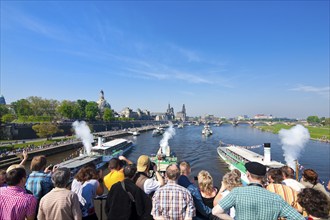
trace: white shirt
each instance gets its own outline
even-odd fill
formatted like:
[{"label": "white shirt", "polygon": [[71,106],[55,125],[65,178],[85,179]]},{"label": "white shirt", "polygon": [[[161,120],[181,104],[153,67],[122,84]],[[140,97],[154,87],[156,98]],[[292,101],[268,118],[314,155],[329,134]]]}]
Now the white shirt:
[{"label": "white shirt", "polygon": [[144,187],[144,192],[147,194],[149,194],[157,190],[158,188],[159,190],[160,184],[160,183],[154,179],[152,178],[148,178],[144,183],[143,189]]},{"label": "white shirt", "polygon": [[301,193],[301,190],[305,188],[305,186],[299,182],[294,179],[287,179],[283,180],[283,183],[288,186],[292,188],[294,190],[299,193],[300,191]]}]

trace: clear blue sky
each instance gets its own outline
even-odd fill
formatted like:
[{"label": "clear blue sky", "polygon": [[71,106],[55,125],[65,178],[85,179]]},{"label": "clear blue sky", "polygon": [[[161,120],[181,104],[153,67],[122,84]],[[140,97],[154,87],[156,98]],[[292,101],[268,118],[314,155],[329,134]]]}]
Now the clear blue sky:
[{"label": "clear blue sky", "polygon": [[8,103],[32,96],[37,96],[48,99],[69,100],[85,99],[89,101],[97,101],[101,89],[114,110],[119,111],[126,107],[146,109],[152,112],[165,112],[169,102],[176,112],[180,111],[184,103],[189,116],[212,114],[216,116],[234,117],[240,115],[247,115],[251,117],[259,113],[280,117],[305,118],[310,115],[329,117],[329,1],[133,1],[1,1],[1,93]]}]

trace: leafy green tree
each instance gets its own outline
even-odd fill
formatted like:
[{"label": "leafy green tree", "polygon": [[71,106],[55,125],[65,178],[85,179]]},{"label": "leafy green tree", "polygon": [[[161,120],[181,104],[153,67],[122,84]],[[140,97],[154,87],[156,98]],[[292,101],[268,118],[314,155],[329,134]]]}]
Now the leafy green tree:
[{"label": "leafy green tree", "polygon": [[26,99],[29,101],[29,102],[33,111],[33,114],[36,116],[55,116],[57,105],[58,107],[59,103],[57,100],[52,100],[44,99],[40,97],[35,96],[31,96]]},{"label": "leafy green tree", "polygon": [[70,101],[66,100],[63,100],[65,101],[61,101],[63,102],[58,106],[57,111],[61,116],[66,118],[71,119],[73,118],[74,107],[74,103]]},{"label": "leafy green tree", "polygon": [[103,120],[106,121],[112,121],[114,119],[112,110],[108,108],[105,108],[103,114]]},{"label": "leafy green tree", "polygon": [[15,121],[15,115],[9,113],[7,114],[6,114],[1,117],[1,121],[4,123],[9,123],[13,121],[14,119]]},{"label": "leafy green tree", "polygon": [[96,102],[90,101],[92,102],[88,102],[85,108],[86,119],[91,120],[95,120],[97,115],[98,115],[99,111],[98,106]]},{"label": "leafy green tree", "polygon": [[330,118],[325,118],[324,122],[324,126],[330,126]]},{"label": "leafy green tree", "polygon": [[[9,110],[7,106],[5,105],[0,105],[0,118],[1,118],[5,115],[9,113]],[[1,125],[1,120],[0,123]]]},{"label": "leafy green tree", "polygon": [[307,118],[307,122],[310,123],[320,123],[320,120],[318,116],[308,116]]},{"label": "leafy green tree", "polygon": [[83,119],[86,117],[85,111],[87,103],[89,103],[85,100],[77,100],[77,103],[80,109],[81,113],[81,114],[80,118]]},{"label": "leafy green tree", "polygon": [[28,116],[33,115],[33,111],[31,105],[29,101],[25,99],[21,99],[15,102],[12,102],[11,105],[12,105],[15,112],[18,116]]},{"label": "leafy green tree", "polygon": [[79,105],[77,104],[79,103],[74,103],[72,115],[72,119],[83,119],[84,111],[82,111]]},{"label": "leafy green tree", "polygon": [[39,124],[33,125],[32,128],[40,138],[47,138],[47,139],[51,138],[54,134],[63,132],[63,130],[59,129],[57,125],[52,123],[41,123]]}]

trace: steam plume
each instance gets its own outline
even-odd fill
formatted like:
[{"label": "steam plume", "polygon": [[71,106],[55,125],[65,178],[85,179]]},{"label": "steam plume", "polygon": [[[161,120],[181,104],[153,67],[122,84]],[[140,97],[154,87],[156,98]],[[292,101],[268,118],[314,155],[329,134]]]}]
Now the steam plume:
[{"label": "steam plume", "polygon": [[90,155],[91,151],[92,144],[90,143],[94,142],[93,135],[92,135],[90,130],[85,121],[80,121],[82,122],[76,121],[72,124],[73,129],[74,127],[75,135],[82,140],[85,150],[88,155]]},{"label": "steam plume", "polygon": [[167,146],[168,148],[168,140],[172,138],[175,134],[175,128],[174,130],[173,125],[170,121],[169,124],[170,124],[169,129],[168,127],[163,135],[163,137],[160,142],[160,147],[162,148],[162,152],[165,153],[166,151]]},{"label": "steam plume", "polygon": [[281,129],[279,132],[279,136],[281,140],[282,146],[282,148],[284,152],[285,162],[286,160],[287,165],[294,169],[295,169],[295,162],[293,162],[299,158],[301,153],[310,137],[309,131],[304,126],[300,125],[297,125],[288,130],[286,129]]}]

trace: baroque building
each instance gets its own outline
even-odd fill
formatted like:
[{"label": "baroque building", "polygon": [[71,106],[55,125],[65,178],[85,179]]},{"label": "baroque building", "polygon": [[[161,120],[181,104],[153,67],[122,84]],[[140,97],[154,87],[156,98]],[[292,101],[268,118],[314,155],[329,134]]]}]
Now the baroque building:
[{"label": "baroque building", "polygon": [[175,119],[174,108],[169,105],[171,104],[168,104],[168,106],[167,110],[165,114],[165,118],[164,116],[165,119],[170,121]]},{"label": "baroque building", "polygon": [[177,112],[176,116],[176,120],[182,121],[185,122],[187,118],[186,113],[185,103],[184,105],[183,103],[182,111],[181,112]]},{"label": "baroque building", "polygon": [[102,89],[100,92],[100,96],[97,102],[99,110],[101,111],[99,112],[104,112],[104,109],[107,108],[111,109],[111,108],[110,104],[106,101],[104,97],[104,93]]}]

